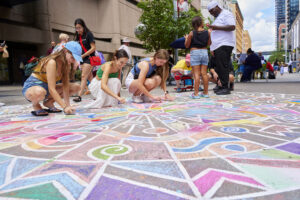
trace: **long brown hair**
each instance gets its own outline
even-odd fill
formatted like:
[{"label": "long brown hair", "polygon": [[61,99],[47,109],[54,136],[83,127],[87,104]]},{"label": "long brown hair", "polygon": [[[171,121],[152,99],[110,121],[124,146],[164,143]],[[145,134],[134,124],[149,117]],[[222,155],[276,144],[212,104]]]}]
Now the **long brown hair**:
[{"label": "long brown hair", "polygon": [[[63,62],[62,63],[61,74],[62,82],[64,86],[68,86],[69,82],[70,69],[71,67],[68,63],[66,57],[65,49],[63,49],[60,51],[45,57],[40,60],[37,66],[37,68],[40,67],[41,71],[45,71],[43,69],[48,62],[52,59],[54,59],[56,62],[58,58],[59,59]],[[73,71],[73,66],[72,69]]]},{"label": "long brown hair", "polygon": [[169,58],[169,54],[167,50],[161,49],[159,50],[155,53],[153,59],[154,57],[154,61],[156,58],[160,59],[167,60],[167,61],[164,66],[163,66],[156,68],[156,74],[160,76],[162,80],[161,83],[161,87],[162,89],[164,85],[165,85],[169,75],[169,64],[168,62]]}]

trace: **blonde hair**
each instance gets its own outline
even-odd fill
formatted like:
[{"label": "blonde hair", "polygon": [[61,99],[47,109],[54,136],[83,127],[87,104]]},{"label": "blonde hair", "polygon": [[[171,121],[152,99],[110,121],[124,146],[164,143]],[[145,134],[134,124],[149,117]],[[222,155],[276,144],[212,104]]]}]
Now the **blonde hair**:
[{"label": "blonde hair", "polygon": [[[71,66],[68,63],[66,58],[65,47],[64,49],[60,51],[50,55],[41,59],[36,67],[36,68],[40,67],[41,71],[43,71],[43,69],[48,62],[52,59],[56,61],[59,59],[62,61],[61,75],[63,86],[64,87],[68,87],[69,82],[69,78],[70,70]],[[73,67],[72,68],[73,70]]]},{"label": "blonde hair", "polygon": [[169,75],[169,64],[168,62],[169,58],[169,54],[167,50],[161,49],[159,50],[155,53],[153,59],[154,57],[154,61],[156,59],[160,59],[167,60],[167,61],[164,66],[158,67],[156,70],[156,74],[160,76],[162,80],[161,83],[161,87],[162,89],[164,85],[165,85]]},{"label": "blonde hair", "polygon": [[65,34],[66,33],[61,33],[59,36],[59,40],[61,41],[68,40],[69,39],[69,35]]}]

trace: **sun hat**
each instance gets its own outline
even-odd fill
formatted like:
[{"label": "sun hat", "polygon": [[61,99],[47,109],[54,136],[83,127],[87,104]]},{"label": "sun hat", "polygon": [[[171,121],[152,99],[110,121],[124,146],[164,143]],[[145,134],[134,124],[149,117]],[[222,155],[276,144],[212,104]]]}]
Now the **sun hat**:
[{"label": "sun hat", "polygon": [[73,41],[69,41],[71,42],[67,42],[65,45],[65,48],[71,52],[73,57],[74,57],[76,61],[83,62],[81,55],[82,53],[82,49],[78,42]]}]

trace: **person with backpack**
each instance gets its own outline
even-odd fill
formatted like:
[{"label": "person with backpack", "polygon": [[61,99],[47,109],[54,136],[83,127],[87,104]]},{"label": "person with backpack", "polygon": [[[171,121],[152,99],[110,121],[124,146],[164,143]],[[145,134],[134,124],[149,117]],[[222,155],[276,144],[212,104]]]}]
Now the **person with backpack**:
[{"label": "person with backpack", "polygon": [[[65,47],[60,51],[56,53],[50,55],[40,60],[38,64],[34,69],[31,75],[25,82],[22,91],[23,96],[30,102],[32,103],[33,109],[32,114],[36,116],[45,116],[49,113],[55,113],[63,111],[66,114],[74,114],[74,108],[70,105],[69,96],[78,92],[80,88],[79,84],[69,82],[69,77],[70,71],[72,66],[71,65],[82,61],[81,54],[82,50],[79,44],[74,41],[70,42],[66,43]],[[42,108],[39,101],[43,101],[43,105],[48,108],[46,109]],[[54,106],[55,101],[62,109],[62,110],[59,109]]]},{"label": "person with backpack", "polygon": [[257,70],[258,69],[262,67],[261,61],[260,57],[256,54],[255,53],[250,47],[247,51],[247,55],[248,55],[245,61],[245,67],[244,72],[241,79],[241,82],[250,82],[251,80],[251,76],[252,72]]}]

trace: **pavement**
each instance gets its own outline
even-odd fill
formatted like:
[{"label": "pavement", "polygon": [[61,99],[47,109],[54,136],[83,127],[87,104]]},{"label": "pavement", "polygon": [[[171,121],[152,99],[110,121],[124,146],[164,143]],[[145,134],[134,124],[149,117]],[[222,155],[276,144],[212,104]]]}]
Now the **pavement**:
[{"label": "pavement", "polygon": [[[210,91],[210,97],[194,100],[189,98],[191,92],[178,93],[172,92],[177,100],[170,102],[137,104],[130,102],[130,98],[125,90],[121,92],[127,97],[128,103],[110,108],[85,110],[80,107],[92,100],[86,95],[81,103],[76,104],[76,115],[51,114],[46,117],[35,117],[30,114],[31,107],[20,94],[21,86],[0,87],[0,101],[8,105],[0,107],[0,199],[38,199],[42,200],[79,199],[103,199],[107,200],[126,199],[152,200],[157,199],[245,199],[249,200],[300,199],[300,74],[285,74],[275,80],[257,80],[251,83],[236,83],[234,93],[226,96],[217,96]],[[162,92],[155,89],[154,93],[158,94]],[[174,91],[173,87],[169,87],[169,91]]]}]

